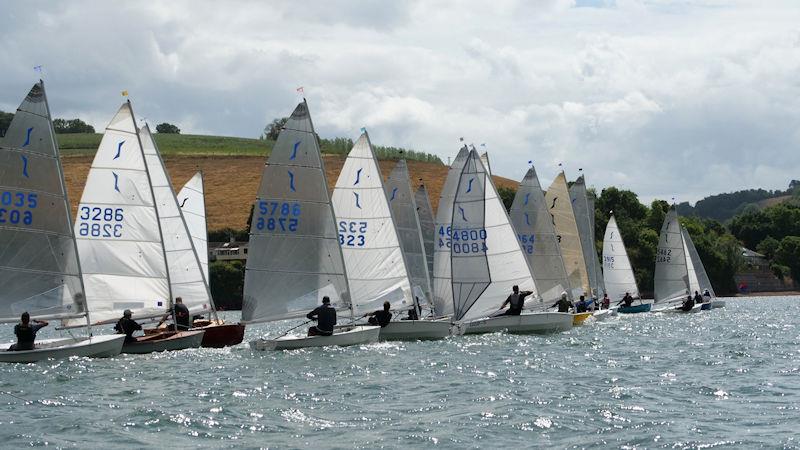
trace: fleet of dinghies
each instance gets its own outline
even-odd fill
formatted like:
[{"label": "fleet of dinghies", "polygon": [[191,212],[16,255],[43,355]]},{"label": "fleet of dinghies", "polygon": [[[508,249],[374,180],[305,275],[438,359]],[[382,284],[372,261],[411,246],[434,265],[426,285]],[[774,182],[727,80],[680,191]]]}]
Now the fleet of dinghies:
[{"label": "fleet of dinghies", "polygon": [[[544,193],[533,165],[527,170],[508,214],[492,179],[488,154],[463,145],[449,168],[435,215],[425,185],[413,188],[406,160],[399,160],[385,181],[365,128],[348,155],[333,191],[329,194],[323,159],[306,101],[299,103],[284,126],[266,163],[253,207],[241,323],[228,325],[218,318],[209,286],[204,176],[199,172],[176,194],[148,125],[138,126],[129,100],[123,103],[106,128],[91,167],[73,224],[43,82],[38,82],[21,104],[0,146],[0,283],[0,321],[13,323],[27,310],[33,319],[58,319],[62,329],[85,328],[85,336],[37,341],[34,350],[0,351],[0,361],[25,362],[73,356],[109,357],[120,354],[234,345],[243,341],[245,324],[303,318],[326,297],[345,320],[328,337],[291,333],[308,321],[278,336],[255,339],[249,345],[255,351],[366,344],[382,340],[440,339],[452,335],[505,331],[513,333],[551,333],[567,330],[593,315],[599,319],[620,312],[678,311],[677,305],[694,292],[703,292],[706,300],[694,310],[721,307],[687,230],[681,227],[673,207],[662,225],[656,260],[654,302],[641,299],[619,227],[612,212],[603,239],[601,265],[595,246],[595,207],[582,174],[569,188],[563,170]],[[94,336],[93,330],[116,321],[128,309],[136,320],[163,320],[132,342],[124,342],[124,334]],[[178,297],[196,319],[188,331],[161,326]],[[573,300],[586,295],[596,305],[578,314],[550,310],[563,295]],[[503,304],[515,286],[528,294],[520,314],[508,314]],[[383,327],[367,324],[365,317],[387,302],[395,318]],[[636,305],[616,307],[626,293],[636,299]],[[609,296],[611,308],[596,308],[602,293]]]}]

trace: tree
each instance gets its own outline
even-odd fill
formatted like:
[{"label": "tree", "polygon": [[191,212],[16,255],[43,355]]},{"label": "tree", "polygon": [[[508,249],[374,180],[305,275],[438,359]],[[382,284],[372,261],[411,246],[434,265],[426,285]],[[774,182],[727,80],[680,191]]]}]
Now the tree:
[{"label": "tree", "polygon": [[756,250],[766,256],[770,260],[774,258],[777,251],[780,245],[780,241],[770,236],[768,236],[757,245]]},{"label": "tree", "polygon": [[6,131],[10,125],[11,122],[15,114],[0,111],[0,137],[4,136]]},{"label": "tree", "polygon": [[215,261],[210,266],[210,289],[216,305],[225,309],[241,309],[243,295],[243,291],[245,268],[241,261]]},{"label": "tree", "polygon": [[786,236],[781,241],[779,247],[776,252],[776,263],[787,266],[796,285],[800,279],[800,237],[796,236]]},{"label": "tree", "polygon": [[274,119],[271,123],[266,126],[260,139],[265,140],[277,140],[279,134],[286,124],[288,120],[288,117]]},{"label": "tree", "polygon": [[56,133],[62,134],[85,133],[95,133],[94,127],[84,122],[80,119],[73,119],[67,120],[59,118],[53,119],[53,126]]},{"label": "tree", "polygon": [[175,125],[168,123],[164,122],[156,126],[156,132],[160,134],[180,134],[180,129]]},{"label": "tree", "polygon": [[514,189],[505,187],[499,187],[497,190],[498,194],[504,205],[507,211],[509,211],[513,203],[516,192]]}]

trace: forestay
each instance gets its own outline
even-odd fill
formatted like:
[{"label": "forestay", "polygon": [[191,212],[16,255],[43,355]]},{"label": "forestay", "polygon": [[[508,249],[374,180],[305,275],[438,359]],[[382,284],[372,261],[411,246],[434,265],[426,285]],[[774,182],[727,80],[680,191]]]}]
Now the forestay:
[{"label": "forestay", "polygon": [[346,160],[339,176],[332,197],[332,201],[337,221],[340,243],[352,292],[353,310],[363,312],[379,309],[384,301],[388,301],[394,310],[409,309],[414,305],[409,275],[392,214],[383,185],[382,178],[373,149],[365,131],[355,143]]},{"label": "forestay", "polygon": [[714,290],[706,271],[688,231],[684,227],[683,232],[684,238],[689,255],[694,267],[699,285],[701,294],[707,289],[712,297],[716,297]]},{"label": "forestay", "polygon": [[680,301],[688,294],[689,285],[687,264],[681,230],[676,210],[673,206],[666,216],[660,233],[656,256],[656,261],[654,279],[654,299],[656,303]]},{"label": "forestay", "polygon": [[204,182],[202,172],[197,172],[183,187],[177,195],[178,202],[180,206],[195,248],[206,283],[209,283],[209,275],[206,213],[204,191]]},{"label": "forestay", "polygon": [[582,174],[569,189],[569,191],[578,231],[590,288],[589,293],[602,294],[602,276],[597,258],[597,253],[595,245],[595,236],[593,218],[593,206],[590,205],[586,188],[584,176]]},{"label": "forestay", "polygon": [[683,248],[686,261],[689,284],[689,295],[693,296],[695,292],[700,293],[702,292],[698,277],[694,259],[691,256],[688,246],[688,240],[689,238],[687,230],[683,227],[681,227],[681,231],[684,248]]},{"label": "forestay", "polygon": [[453,212],[453,204],[460,176],[469,152],[466,146],[463,146],[449,168],[448,174],[442,189],[437,209],[434,242],[433,285],[434,305],[437,318],[453,315],[453,299],[451,273],[451,260],[450,256],[451,242],[451,223]]},{"label": "forestay", "polygon": [[590,290],[587,270],[581,242],[564,172],[558,174],[545,195],[546,202],[552,216],[555,230],[558,238],[569,282],[573,295],[582,295]]},{"label": "forestay", "polygon": [[385,187],[401,246],[405,259],[414,294],[421,304],[427,305],[432,298],[428,268],[417,205],[414,194],[412,193],[407,165],[405,160],[399,160],[386,181]]},{"label": "forestay", "polygon": [[512,205],[510,216],[522,250],[529,262],[536,286],[543,301],[551,303],[558,299],[563,291],[570,291],[569,284],[554,226],[552,217],[547,207],[544,196],[535,169],[531,166],[519,186]]},{"label": "forestay", "polygon": [[309,311],[319,305],[323,296],[329,296],[333,305],[339,309],[350,308],[350,295],[333,211],[328,193],[324,167],[317,139],[305,100],[297,106],[281,132],[264,168],[251,222],[250,237],[245,279],[242,319],[249,322],[277,320],[304,316]]},{"label": "forestay", "polygon": [[173,298],[181,297],[183,304],[186,305],[192,315],[204,313],[213,309],[213,302],[191,237],[162,159],[147,124],[138,131],[151,181],[164,243],[166,261],[169,272],[170,287]]},{"label": "forestay", "polygon": [[620,301],[624,296],[627,291],[634,298],[640,298],[640,296],[631,264],[621,235],[614,216],[612,214],[609,220],[605,231],[603,243],[603,275],[605,282],[605,288],[609,298],[613,301]]},{"label": "forestay", "polygon": [[58,317],[76,317],[84,314],[84,295],[62,170],[43,83],[39,82],[33,86],[17,110],[4,137],[0,139],[0,287],[0,322],[18,322],[22,312],[28,311],[33,318]]},{"label": "forestay", "polygon": [[170,289],[163,242],[152,190],[130,103],[125,102],[108,125],[92,164],[79,206],[75,229],[89,308],[94,322],[110,321],[121,316],[125,309],[132,309],[135,317],[153,317],[164,313],[169,303]]},{"label": "forestay", "polygon": [[[415,192],[415,198],[422,234],[429,276],[432,283],[433,277],[434,247],[435,226],[433,218],[433,213],[428,193],[424,184],[421,184]],[[432,301],[432,296],[428,298]]]}]

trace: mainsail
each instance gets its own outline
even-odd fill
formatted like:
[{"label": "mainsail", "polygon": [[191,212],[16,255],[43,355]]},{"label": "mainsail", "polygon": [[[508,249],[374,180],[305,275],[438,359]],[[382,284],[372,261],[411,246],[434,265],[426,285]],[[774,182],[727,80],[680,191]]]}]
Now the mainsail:
[{"label": "mainsail", "polygon": [[437,317],[453,315],[453,299],[451,275],[451,258],[450,254],[451,244],[451,223],[453,212],[453,204],[460,176],[469,152],[465,145],[453,161],[442,189],[437,209],[434,241],[433,290],[435,312]]},{"label": "mainsail", "polygon": [[582,174],[569,189],[570,196],[577,226],[590,288],[595,295],[602,295],[602,274],[599,268],[599,264],[595,244],[595,237],[593,216],[594,212],[593,202],[589,201],[588,194],[586,188],[584,176]]},{"label": "mainsail", "polygon": [[329,196],[322,157],[305,100],[296,107],[280,134],[264,169],[252,216],[244,290],[242,321],[255,322],[301,317],[319,304],[323,296],[329,296],[333,305],[341,309],[350,307],[350,294],[334,215]]},{"label": "mainsail", "polygon": [[169,275],[166,263],[165,250],[151,183],[130,103],[126,101],[120,108],[107,127],[89,172],[79,207],[75,228],[87,299],[93,322],[106,322],[120,317],[124,309],[131,309],[138,318],[157,316],[164,313],[171,297]]},{"label": "mainsail", "polygon": [[684,247],[684,254],[686,258],[686,262],[689,284],[689,295],[694,295],[695,292],[700,293],[702,292],[698,277],[697,271],[694,262],[694,258],[692,258],[688,246],[688,240],[689,238],[687,230],[683,227],[681,227],[681,231]]},{"label": "mainsail", "polygon": [[84,315],[84,292],[62,169],[43,83],[41,81],[33,86],[17,110],[4,137],[0,139],[0,287],[0,322],[18,322],[22,312],[28,311],[33,318],[59,317],[76,317]]},{"label": "mainsail", "polygon": [[432,298],[428,266],[422,234],[418,207],[410,184],[408,168],[405,160],[399,160],[386,181],[385,187],[401,246],[405,259],[410,280],[415,297],[422,303],[428,305]]},{"label": "mainsail", "polygon": [[694,267],[699,285],[701,294],[707,289],[712,297],[716,297],[716,295],[706,271],[688,231],[683,227],[683,235],[689,255]]},{"label": "mainsail", "polygon": [[615,301],[621,300],[627,291],[634,298],[640,298],[640,296],[631,264],[621,235],[614,216],[612,214],[607,225],[604,236],[603,245],[603,275],[605,282],[605,288],[610,300]]},{"label": "mainsail", "polygon": [[555,179],[546,193],[545,198],[552,217],[554,226],[560,246],[569,282],[573,295],[582,295],[590,292],[590,288],[586,265],[570,195],[563,170]]},{"label": "mainsail", "polygon": [[523,251],[529,262],[536,286],[542,299],[546,302],[552,302],[558,299],[563,291],[570,291],[568,279],[553,223],[552,217],[548,209],[535,169],[531,167],[521,182],[515,196],[510,215],[518,239]]},{"label": "mainsail", "polygon": [[139,136],[151,182],[163,238],[171,291],[174,299],[180,297],[192,315],[204,313],[213,310],[213,301],[186,223],[162,159],[147,124],[139,129]]},{"label": "mainsail", "polygon": [[395,310],[412,308],[414,304],[409,276],[392,212],[383,186],[382,177],[373,148],[365,131],[356,142],[347,157],[336,184],[332,197],[332,201],[338,225],[339,239],[352,292],[351,296],[354,311],[365,312],[379,308],[384,301],[388,301]]},{"label": "mainsail", "polygon": [[[433,281],[434,246],[435,226],[433,217],[433,213],[427,190],[424,184],[421,184],[415,192],[415,198],[423,240],[429,275],[429,280]],[[431,297],[429,297],[429,302],[433,299],[431,290]]]},{"label": "mainsail", "polygon": [[202,172],[197,172],[183,187],[177,195],[178,202],[180,206],[200,262],[201,267],[207,283],[209,282],[209,270],[208,257],[206,213],[204,191],[204,182]]},{"label": "mainsail", "polygon": [[683,240],[677,213],[674,205],[665,217],[660,234],[656,257],[654,280],[654,299],[656,303],[679,301],[683,300],[688,293],[689,285],[689,278]]}]

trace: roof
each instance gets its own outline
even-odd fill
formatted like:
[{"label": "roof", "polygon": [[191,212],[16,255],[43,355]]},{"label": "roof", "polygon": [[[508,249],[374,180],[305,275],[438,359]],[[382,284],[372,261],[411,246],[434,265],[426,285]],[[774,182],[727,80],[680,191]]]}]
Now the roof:
[{"label": "roof", "polygon": [[764,255],[744,247],[741,247],[742,253],[741,253],[743,257],[758,258],[766,258],[766,256]]}]

